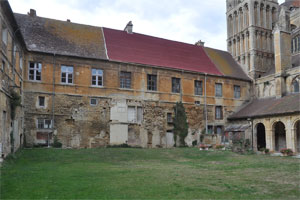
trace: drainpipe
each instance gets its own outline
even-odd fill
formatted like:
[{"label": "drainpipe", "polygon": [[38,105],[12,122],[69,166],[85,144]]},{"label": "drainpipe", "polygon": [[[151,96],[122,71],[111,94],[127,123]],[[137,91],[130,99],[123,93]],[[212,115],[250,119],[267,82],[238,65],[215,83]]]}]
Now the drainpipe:
[{"label": "drainpipe", "polygon": [[209,134],[208,133],[207,127],[208,129],[207,122],[207,117],[208,119],[207,114],[207,90],[206,86],[207,82],[207,73],[203,74],[205,75],[205,134]]},{"label": "drainpipe", "polygon": [[[54,123],[55,115],[54,110],[55,104],[54,100],[55,102],[55,71],[56,67],[55,66],[56,64],[55,53],[53,53],[53,84],[52,99],[52,135],[54,135]],[[49,134],[51,133],[48,133],[48,147],[50,147],[50,139]]]}]

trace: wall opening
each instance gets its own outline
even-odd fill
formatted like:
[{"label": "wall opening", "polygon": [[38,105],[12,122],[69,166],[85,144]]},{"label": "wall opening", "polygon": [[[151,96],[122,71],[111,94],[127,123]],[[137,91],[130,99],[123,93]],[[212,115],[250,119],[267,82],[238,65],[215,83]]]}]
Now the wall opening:
[{"label": "wall opening", "polygon": [[265,126],[261,123],[260,122],[257,126],[256,130],[257,132],[257,150],[259,150],[263,148],[266,148],[265,130]]},{"label": "wall opening", "polygon": [[286,148],[286,135],[285,126],[282,122],[278,121],[280,122],[276,122],[273,127],[275,139],[275,149],[276,151],[280,151],[281,149]]}]

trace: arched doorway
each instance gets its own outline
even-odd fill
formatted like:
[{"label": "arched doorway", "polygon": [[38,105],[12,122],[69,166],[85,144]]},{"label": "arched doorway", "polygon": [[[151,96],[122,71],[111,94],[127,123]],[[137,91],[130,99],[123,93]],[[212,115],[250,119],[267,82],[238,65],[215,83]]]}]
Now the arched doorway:
[{"label": "arched doorway", "polygon": [[286,135],[285,126],[282,122],[278,121],[280,122],[276,122],[273,127],[275,138],[275,149],[276,151],[280,151],[281,149],[286,148]]},{"label": "arched doorway", "polygon": [[295,129],[296,141],[296,149],[299,154],[300,150],[300,120],[298,120],[295,124],[294,131]]},{"label": "arched doorway", "polygon": [[256,128],[257,136],[257,150],[259,150],[263,148],[266,148],[266,143],[265,126],[261,123],[259,123]]}]

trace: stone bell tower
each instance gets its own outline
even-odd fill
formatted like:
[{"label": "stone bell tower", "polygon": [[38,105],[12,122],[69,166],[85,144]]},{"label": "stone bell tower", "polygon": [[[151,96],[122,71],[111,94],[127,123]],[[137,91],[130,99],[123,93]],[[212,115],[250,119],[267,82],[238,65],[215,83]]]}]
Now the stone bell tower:
[{"label": "stone bell tower", "polygon": [[226,0],[227,10],[226,14],[227,18],[227,46],[228,50],[234,58],[242,67],[244,71],[252,77],[255,78],[268,71],[274,64],[274,56],[273,35],[272,31],[274,27],[275,23],[278,19],[278,0]]}]

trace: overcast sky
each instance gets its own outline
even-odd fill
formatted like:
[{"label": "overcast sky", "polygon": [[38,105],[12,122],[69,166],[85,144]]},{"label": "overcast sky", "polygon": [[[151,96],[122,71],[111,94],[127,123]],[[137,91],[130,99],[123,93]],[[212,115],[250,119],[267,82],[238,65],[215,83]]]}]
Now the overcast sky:
[{"label": "overcast sky", "polygon": [[[31,7],[36,10],[38,16],[62,20],[70,19],[73,22],[123,30],[128,21],[133,21],[133,31],[139,33],[193,44],[199,40],[205,41],[205,46],[226,50],[226,39],[227,35],[226,20],[226,0],[9,0],[13,11],[19,13],[26,14]],[[280,3],[285,0],[279,0]]]}]

